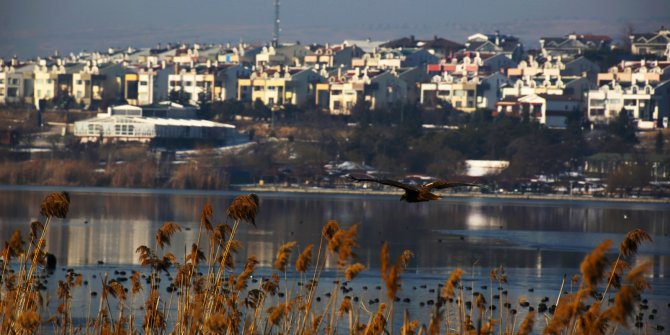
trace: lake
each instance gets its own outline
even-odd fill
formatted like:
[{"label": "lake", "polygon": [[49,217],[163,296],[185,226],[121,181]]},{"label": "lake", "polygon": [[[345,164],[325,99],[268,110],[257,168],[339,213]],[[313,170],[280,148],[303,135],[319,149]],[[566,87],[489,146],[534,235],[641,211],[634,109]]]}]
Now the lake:
[{"label": "lake", "polygon": [[[255,255],[268,273],[280,244],[296,240],[300,249],[311,243],[318,246],[321,230],[328,220],[335,220],[344,228],[358,223],[358,260],[368,268],[361,276],[361,285],[379,285],[380,249],[384,240],[389,243],[393,260],[406,248],[414,253],[406,273],[400,296],[427,299],[431,293],[419,294],[421,283],[442,283],[456,266],[466,270],[465,280],[475,288],[488,283],[490,269],[502,265],[507,269],[511,292],[521,294],[532,289],[537,299],[558,294],[563,276],[578,274],[580,264],[585,255],[607,238],[613,241],[610,259],[614,261],[620,243],[628,231],[639,227],[649,233],[655,241],[642,243],[635,261],[652,260],[653,266],[649,279],[654,289],[649,295],[650,305],[658,309],[661,316],[653,322],[661,324],[667,321],[670,297],[670,205],[661,203],[480,198],[446,198],[439,201],[412,204],[399,201],[398,196],[279,193],[259,193],[260,207],[255,228],[248,224],[241,225],[236,236],[244,245],[237,258],[239,268],[249,255]],[[72,267],[90,273],[112,272],[118,269],[140,269],[135,249],[143,244],[155,249],[155,233],[167,220],[180,224],[182,231],[174,235],[169,251],[181,258],[198,236],[201,210],[207,201],[212,204],[215,225],[225,221],[225,210],[239,192],[218,192],[82,188],[6,187],[0,193],[0,241],[6,241],[17,228],[27,234],[30,221],[44,219],[39,216],[40,203],[52,191],[68,190],[72,199],[67,219],[55,219],[49,229],[46,249],[57,257],[59,268]],[[330,273],[334,278],[335,260],[329,260]]]}]

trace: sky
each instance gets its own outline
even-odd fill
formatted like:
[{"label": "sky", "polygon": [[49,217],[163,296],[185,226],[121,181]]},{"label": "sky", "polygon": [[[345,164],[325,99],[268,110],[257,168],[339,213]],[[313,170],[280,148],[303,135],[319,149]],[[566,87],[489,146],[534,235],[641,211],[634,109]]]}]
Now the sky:
[{"label": "sky", "polygon": [[[636,32],[654,32],[662,26],[670,27],[670,0],[336,0],[281,0],[280,14],[281,24],[280,42],[323,43],[338,43],[348,39],[388,40],[413,35],[420,40],[437,36],[463,43],[468,36],[479,32],[492,33],[498,30],[504,34],[519,36],[528,47],[537,47],[539,37],[559,37],[574,32],[581,33],[604,34],[618,40],[627,24],[632,24]],[[0,0],[0,57],[7,59],[15,55],[22,59],[49,56],[57,50],[61,54],[129,47],[142,48],[170,42],[199,43],[263,43],[272,40],[274,9],[273,0]]]}]

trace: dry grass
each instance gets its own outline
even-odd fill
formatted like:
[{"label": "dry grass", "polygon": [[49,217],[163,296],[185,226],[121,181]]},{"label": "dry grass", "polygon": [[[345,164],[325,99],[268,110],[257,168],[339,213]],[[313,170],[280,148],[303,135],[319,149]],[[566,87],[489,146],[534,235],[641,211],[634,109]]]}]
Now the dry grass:
[{"label": "dry grass", "polygon": [[[330,221],[323,227],[320,245],[308,244],[299,255],[295,264],[300,286],[288,278],[291,253],[299,247],[297,242],[288,242],[278,248],[271,276],[258,282],[252,282],[259,261],[253,256],[249,257],[242,268],[236,271],[234,257],[242,243],[234,238],[240,221],[255,222],[259,200],[253,195],[237,197],[224,215],[235,220],[233,227],[212,225],[215,216],[209,203],[204,206],[200,218],[201,231],[196,242],[181,258],[162,250],[182,228],[170,221],[158,229],[155,242],[158,249],[140,245],[136,251],[140,262],[147,270],[133,273],[128,284],[101,276],[102,292],[98,298],[91,297],[91,306],[99,306],[85,323],[73,323],[73,292],[82,288],[82,276],[70,272],[57,285],[57,307],[51,310],[38,288],[35,274],[45,252],[45,241],[51,220],[66,216],[70,205],[67,193],[53,193],[47,197],[41,207],[46,223],[32,222],[28,242],[19,231],[6,242],[2,253],[3,265],[0,281],[0,334],[38,334],[52,329],[59,334],[300,334],[393,334],[394,303],[401,288],[401,275],[411,262],[412,252],[404,249],[393,263],[389,245],[384,243],[380,251],[381,267],[380,282],[386,285],[386,299],[374,309],[372,304],[339,295],[341,283],[354,281],[366,267],[363,263],[354,263],[358,225],[342,228],[336,221]],[[626,265],[641,242],[652,240],[645,232],[637,230],[628,234],[621,247],[618,263],[610,264],[605,257],[613,243],[605,241],[583,259],[579,276],[575,276],[576,293],[561,296],[554,313],[544,312],[546,334],[611,334],[619,327],[628,327],[633,316],[637,313],[641,294],[651,287],[645,277],[652,265],[648,262],[631,268]],[[497,302],[500,313],[493,313],[493,282],[502,290],[509,280],[502,266],[490,271],[491,297],[489,302],[482,293],[466,293],[462,283],[465,273],[460,267],[453,271],[439,292],[431,313],[412,320],[406,310],[397,325],[399,334],[530,334],[538,331],[538,313],[529,311],[522,320],[506,306],[515,300],[522,305],[533,299],[523,295],[512,301],[502,294]],[[334,288],[322,287],[319,291],[329,291],[328,299],[320,304],[313,303],[328,256],[335,258],[338,264]],[[613,286],[614,302],[608,305],[598,299],[604,277],[615,273],[619,286],[608,283],[604,290]],[[168,284],[159,280],[161,271],[174,276]],[[208,246],[200,245],[200,234],[205,234],[203,239]]]}]

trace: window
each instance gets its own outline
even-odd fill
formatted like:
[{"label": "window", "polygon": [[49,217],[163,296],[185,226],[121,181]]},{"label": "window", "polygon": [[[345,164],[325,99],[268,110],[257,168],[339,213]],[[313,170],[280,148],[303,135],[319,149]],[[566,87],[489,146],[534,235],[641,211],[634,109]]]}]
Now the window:
[{"label": "window", "polygon": [[116,125],[115,126],[115,135],[120,136],[130,136],[134,135],[134,127],[133,125],[123,124],[118,124]]},{"label": "window", "polygon": [[334,101],[333,105],[333,109],[335,110],[339,110],[341,107],[341,102],[339,101]]},{"label": "window", "polygon": [[76,84],[78,85],[82,85],[83,84],[82,80],[77,80]]},{"label": "window", "polygon": [[0,84],[4,84],[4,79],[0,79]]},{"label": "window", "polygon": [[10,84],[14,85],[18,85],[19,83],[18,79],[13,78],[11,79],[10,80]]},{"label": "window", "polygon": [[12,97],[18,97],[18,89],[14,87],[9,87],[7,90],[7,96]]},{"label": "window", "polygon": [[146,86],[148,85],[147,81],[141,81],[139,82],[140,86]]},{"label": "window", "polygon": [[185,84],[183,85],[188,86],[192,86],[193,83],[191,81],[187,81],[183,83]]},{"label": "window", "polygon": [[88,135],[100,135],[104,132],[103,131],[102,125],[98,125],[90,124],[88,126]]}]

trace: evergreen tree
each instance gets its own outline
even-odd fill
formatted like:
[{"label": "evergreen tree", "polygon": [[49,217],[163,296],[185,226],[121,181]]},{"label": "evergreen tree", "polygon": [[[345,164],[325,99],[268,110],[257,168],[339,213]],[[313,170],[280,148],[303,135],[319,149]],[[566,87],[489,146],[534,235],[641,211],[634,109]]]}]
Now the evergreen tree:
[{"label": "evergreen tree", "polygon": [[638,143],[638,141],[635,132],[635,125],[633,122],[633,120],[625,109],[622,109],[619,113],[617,119],[610,123],[609,127],[609,131],[613,134],[619,137],[627,143],[634,144]]},{"label": "evergreen tree", "polygon": [[664,150],[664,137],[662,132],[661,131],[657,131],[655,138],[655,152],[658,154],[662,154]]}]

